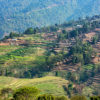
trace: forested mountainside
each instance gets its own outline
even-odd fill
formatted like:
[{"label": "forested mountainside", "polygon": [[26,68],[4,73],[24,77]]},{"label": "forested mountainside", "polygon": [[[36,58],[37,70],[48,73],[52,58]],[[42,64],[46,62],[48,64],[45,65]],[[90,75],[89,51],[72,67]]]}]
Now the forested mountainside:
[{"label": "forested mountainside", "polygon": [[[51,90],[46,90],[46,93],[51,93],[59,95],[58,94],[60,93],[66,95],[70,97],[76,93],[80,93],[86,96],[96,95],[100,95],[100,84],[99,86],[100,80],[100,15],[96,15],[96,16],[85,18],[87,19],[80,19],[76,21],[72,21],[67,23],[59,24],[61,25],[55,24],[54,26],[50,26],[41,28],[29,28],[24,31],[23,34],[19,34],[14,32],[11,32],[9,36],[5,36],[0,42],[0,76],[15,77],[17,77],[16,78],[14,79],[10,78],[8,79],[13,81],[8,83],[12,85],[10,87],[14,86],[18,87],[22,85],[23,85],[25,80],[18,80],[16,79],[17,78],[38,78],[46,76],[55,76],[53,77],[51,78],[52,82],[50,83],[43,81],[42,84],[38,83],[38,86],[36,84],[33,80],[28,80],[30,81],[29,85],[35,84],[37,87],[41,88],[45,90],[48,87],[57,87],[56,83],[52,79],[56,76],[57,77],[61,77],[69,81],[60,80],[58,79],[59,83],[57,84],[61,84],[61,93],[60,91],[56,89],[57,93],[53,93],[55,92],[55,89],[52,93]],[[5,77],[1,77],[0,88],[8,86],[6,82],[7,78]],[[27,81],[26,84],[28,84]]]},{"label": "forested mountainside", "polygon": [[80,18],[78,17],[82,17],[89,16],[99,14],[100,10],[100,0],[66,0],[21,0],[0,0],[0,36],[4,36],[2,35],[8,33],[12,31],[15,31],[20,32],[25,30],[26,28],[31,27],[39,27],[43,26],[52,25],[56,23],[62,23],[62,22],[70,20]]}]

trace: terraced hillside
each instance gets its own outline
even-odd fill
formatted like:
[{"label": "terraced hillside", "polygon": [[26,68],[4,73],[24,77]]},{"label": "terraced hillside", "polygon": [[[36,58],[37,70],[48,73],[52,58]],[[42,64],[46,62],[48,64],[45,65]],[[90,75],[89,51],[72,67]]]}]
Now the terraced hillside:
[{"label": "terraced hillside", "polygon": [[[3,88],[10,86],[8,87],[14,88],[14,89],[24,85],[33,86],[33,85],[41,89],[42,93],[53,93],[56,95],[65,95],[69,93],[71,93],[67,96],[70,96],[70,94],[80,93],[84,94],[84,90],[85,91],[88,91],[88,96],[92,95],[90,94],[95,95],[95,90],[97,95],[99,92],[98,81],[99,83],[99,77],[98,73],[100,70],[100,47],[99,49],[100,43],[100,16],[92,16],[94,17],[84,19],[77,21],[66,23],[60,25],[50,26],[51,27],[35,28],[36,29],[29,28],[22,34],[14,33],[16,32],[11,32],[9,36],[5,36],[0,42],[0,76],[8,76],[6,77],[1,77],[0,80],[0,87]],[[65,79],[54,77],[49,77],[34,79],[33,78],[41,77],[45,77],[43,76],[55,76],[62,77]],[[32,79],[18,79],[20,78],[30,78]],[[93,79],[93,81],[90,85],[91,79]],[[69,80],[69,84],[67,84],[67,80]],[[11,77],[18,77],[16,78],[9,78]],[[89,82],[88,84],[88,80],[90,80]],[[87,92],[85,94],[87,96]]]},{"label": "terraced hillside", "polygon": [[[29,68],[33,67],[34,69],[35,67],[38,68],[42,66],[43,63],[44,64],[45,60],[45,56],[44,54],[46,50],[45,47],[46,44],[43,44],[42,46],[41,42],[45,42],[43,43],[49,42],[41,38],[41,35],[26,35],[22,37],[18,37],[15,39],[8,39],[0,43],[1,44],[0,49],[0,67],[5,68],[3,67],[7,68],[7,72],[10,76],[9,70],[10,72],[12,71],[13,73],[14,74],[21,73],[19,74],[23,73],[19,71],[21,70],[17,70],[21,68],[24,72],[25,69],[26,71],[28,70],[27,67]],[[0,74],[3,74],[4,76],[3,72],[0,72]],[[8,68],[11,68],[12,66],[12,70],[10,69]],[[29,46],[27,45],[30,44]],[[46,66],[43,66],[43,68],[44,67]],[[26,45],[28,46],[25,46]],[[42,71],[42,68],[41,69]]]},{"label": "terraced hillside", "polygon": [[95,95],[99,95],[100,93],[100,73],[97,74],[93,77],[89,78],[89,79],[85,84],[86,86],[83,90],[83,94],[89,96],[87,95],[92,95],[93,92],[94,94]]},{"label": "terraced hillside", "polygon": [[97,52],[97,57],[93,60],[95,63],[99,63],[100,61],[100,41],[98,42],[97,43],[97,44],[93,46],[95,51]]}]

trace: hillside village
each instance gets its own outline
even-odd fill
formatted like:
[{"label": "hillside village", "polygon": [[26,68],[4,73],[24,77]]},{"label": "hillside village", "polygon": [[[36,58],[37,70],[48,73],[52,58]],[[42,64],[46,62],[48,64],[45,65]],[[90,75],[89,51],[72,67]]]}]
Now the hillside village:
[{"label": "hillside village", "polygon": [[[48,75],[50,75],[62,77],[68,80],[71,85],[73,82],[73,89],[70,94],[74,94],[75,91],[83,93],[87,95],[84,91],[88,91],[88,89],[92,89],[91,90],[89,94],[90,96],[91,91],[95,90],[96,91],[98,90],[97,94],[99,94],[100,92],[99,81],[100,83],[100,72],[99,74],[100,68],[100,20],[95,20],[99,18],[92,17],[94,18],[90,18],[89,22],[87,22],[87,19],[79,21],[72,22],[70,26],[68,23],[60,25],[57,25],[50,27],[38,29],[38,28],[34,29],[30,28],[26,30],[23,34],[12,33],[11,32],[9,36],[4,37],[0,42],[0,68],[1,66],[0,75],[3,76],[11,76],[19,78],[29,78],[40,77]],[[64,85],[64,89],[69,88]],[[94,24],[96,24],[96,27],[94,27]],[[93,91],[92,94],[96,94]],[[86,24],[83,23],[86,22]],[[86,30],[85,32],[83,31]],[[79,49],[80,51],[77,50]],[[86,74],[87,76],[84,75]]]},{"label": "hillside village", "polygon": [[0,100],[100,100],[100,0],[0,0]]},{"label": "hillside village", "polygon": [[[30,41],[24,39],[23,37],[21,40],[21,37],[11,39],[11,38],[5,40],[0,42],[0,46],[4,46],[13,45],[17,46],[19,45],[23,46],[28,45],[41,45],[48,44],[52,43],[51,44],[56,41],[57,41],[57,37],[58,39],[57,35],[58,34],[60,34],[62,30],[61,29],[57,31],[57,33],[56,35],[54,32],[50,33],[46,33],[42,34],[38,33],[36,34],[41,35],[42,39],[44,40],[44,42],[39,41],[36,40],[32,41],[28,42]],[[58,43],[56,43],[54,44],[59,46],[56,47],[56,45],[53,49],[56,51],[54,52],[60,52],[60,51],[64,49],[62,48],[69,48],[74,45],[75,45],[76,41],[75,38],[69,38],[71,39],[62,40]],[[93,38],[96,34],[98,34],[99,31],[100,33],[100,28],[97,28],[93,31],[79,36],[79,37],[83,42],[87,42],[91,43]],[[93,47],[96,52],[97,50],[97,56],[92,59],[93,63],[98,63],[100,60],[100,41],[99,41],[94,45],[91,46]],[[70,31],[72,31],[72,27],[71,29]],[[45,41],[49,41],[47,42],[45,42]],[[69,31],[69,29],[67,30]]]}]

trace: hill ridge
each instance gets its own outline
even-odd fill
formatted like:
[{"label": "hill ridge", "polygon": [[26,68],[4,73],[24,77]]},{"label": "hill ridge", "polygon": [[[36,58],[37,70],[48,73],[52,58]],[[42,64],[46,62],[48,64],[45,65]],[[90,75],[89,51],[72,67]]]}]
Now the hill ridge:
[{"label": "hill ridge", "polygon": [[64,0],[35,0],[37,1],[29,0],[31,1],[25,0],[21,1],[17,0],[13,1],[14,0],[1,0],[0,3],[0,10],[1,8],[0,16],[1,14],[0,21],[0,34],[1,38],[4,34],[5,33],[10,33],[12,31],[23,32],[26,28],[31,27],[40,27],[57,24],[62,23],[66,21],[67,21],[79,18],[80,17],[92,16],[93,15],[100,14],[100,6],[99,8],[100,1],[96,0],[86,0],[84,3],[84,0],[72,0],[68,1]]}]

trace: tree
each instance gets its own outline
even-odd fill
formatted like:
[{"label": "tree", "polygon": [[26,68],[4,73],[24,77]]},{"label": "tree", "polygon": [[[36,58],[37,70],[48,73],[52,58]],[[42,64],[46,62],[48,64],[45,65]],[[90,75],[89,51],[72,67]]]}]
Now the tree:
[{"label": "tree", "polygon": [[91,52],[87,51],[89,52],[85,51],[83,55],[84,59],[84,64],[88,64],[91,63],[92,57],[92,56]]},{"label": "tree", "polygon": [[23,33],[26,34],[36,34],[36,29],[30,28],[29,28]]},{"label": "tree", "polygon": [[62,30],[62,33],[65,34],[67,33],[66,30]]},{"label": "tree", "polygon": [[87,43],[83,44],[77,43],[79,44],[75,44],[77,45],[71,47],[69,51],[69,55],[73,56],[72,57],[72,61],[73,63],[77,63],[81,62],[81,64],[87,64],[91,63],[92,57],[92,55],[95,55],[95,51],[94,53],[93,49],[91,45]]},{"label": "tree", "polygon": [[21,35],[14,32],[11,32],[9,35],[10,38],[12,38],[16,37],[21,36]]},{"label": "tree", "polygon": [[85,33],[89,32],[91,29],[90,24],[89,23],[85,23],[83,26],[82,30],[84,30],[81,32]]},{"label": "tree", "polygon": [[17,89],[14,94],[13,96],[14,100],[34,100],[35,97],[36,99],[36,97],[39,92],[39,90],[37,88],[33,87],[23,87],[18,89]]},{"label": "tree", "polygon": [[83,81],[87,81],[89,76],[88,75],[86,70],[85,69],[82,73],[81,71],[80,77],[80,81],[85,82]]},{"label": "tree", "polygon": [[92,44],[96,44],[98,42],[99,38],[99,36],[97,35],[93,37],[92,40]]},{"label": "tree", "polygon": [[78,53],[77,53],[73,55],[72,60],[73,63],[77,63],[81,62],[82,65],[84,61],[83,56],[82,54]]},{"label": "tree", "polygon": [[66,77],[68,81],[69,79],[70,81],[72,74],[71,72],[68,72]]}]

